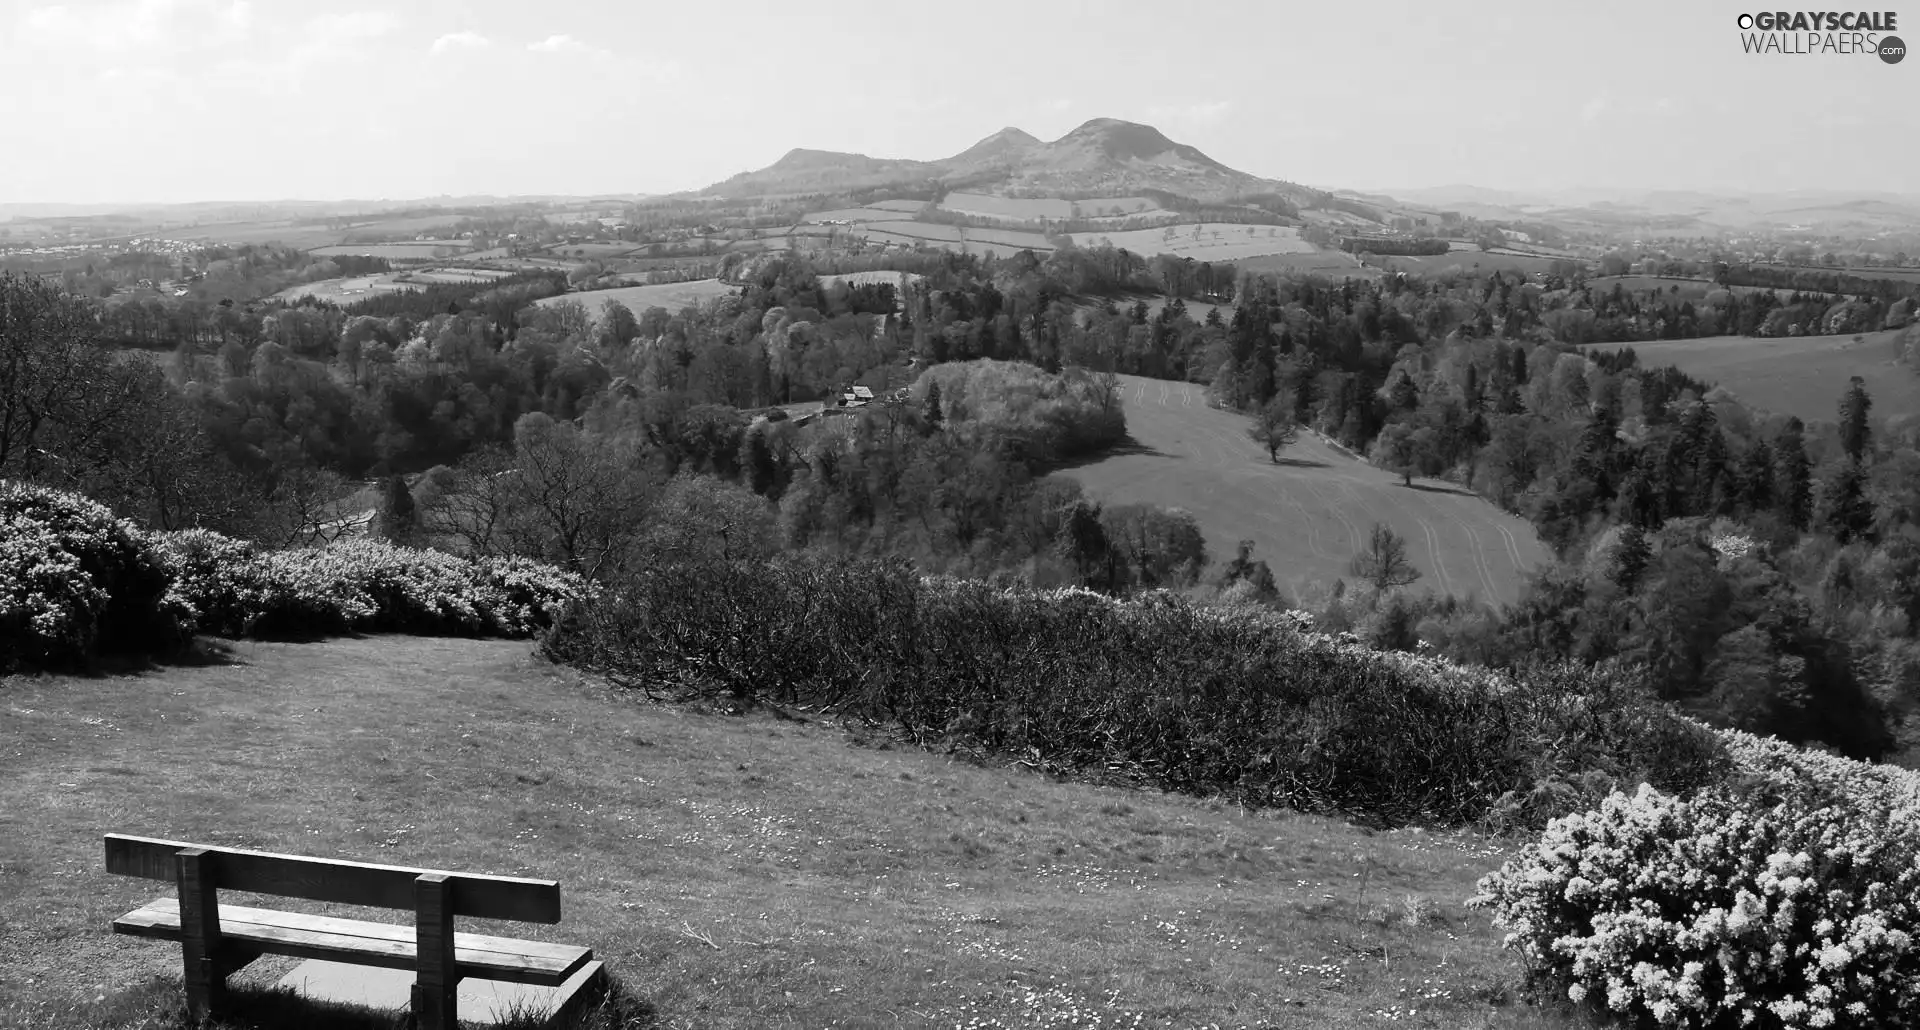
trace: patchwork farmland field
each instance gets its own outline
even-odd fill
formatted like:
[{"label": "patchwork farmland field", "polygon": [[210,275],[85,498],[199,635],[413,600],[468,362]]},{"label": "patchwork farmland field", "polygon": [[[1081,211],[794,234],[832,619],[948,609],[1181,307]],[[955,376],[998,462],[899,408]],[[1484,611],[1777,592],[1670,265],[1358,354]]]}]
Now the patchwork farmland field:
[{"label": "patchwork farmland field", "polygon": [[1381,270],[1361,265],[1356,257],[1342,251],[1330,250],[1317,250],[1310,253],[1270,254],[1237,260],[1233,262],[1239,270],[1248,271],[1317,275],[1336,279],[1349,277],[1359,279],[1379,278]]},{"label": "patchwork farmland field", "polygon": [[460,255],[471,249],[468,243],[458,240],[444,241],[427,241],[400,243],[355,244],[319,247],[309,252],[317,256],[334,256],[338,255],[379,257],[391,260],[429,260]]},{"label": "patchwork farmland field", "polygon": [[504,270],[473,268],[432,268],[419,270],[327,279],[291,287],[274,295],[273,299],[293,301],[302,296],[312,296],[318,300],[345,305],[379,294],[438,284],[471,283],[503,278],[513,273]]},{"label": "patchwork farmland field", "polygon": [[1246,436],[1247,417],[1209,407],[1199,385],[1122,376],[1126,419],[1135,448],[1069,471],[1093,496],[1107,503],[1146,503],[1185,508],[1197,516],[1215,562],[1231,559],[1237,540],[1250,538],[1290,595],[1348,576],[1347,565],[1374,521],[1385,521],[1407,540],[1410,557],[1423,574],[1416,587],[1509,604],[1519,598],[1523,574],[1549,557],[1529,524],[1452,484],[1416,479],[1413,489],[1402,486],[1398,477],[1350,457],[1308,433],[1282,454],[1282,464],[1271,464],[1262,448]]},{"label": "patchwork farmland field", "polygon": [[154,230],[153,235],[181,241],[203,241],[209,244],[239,245],[275,243],[298,249],[321,247],[339,243],[345,234],[342,230],[320,225],[304,225],[286,221],[273,221],[170,227]]},{"label": "patchwork farmland field", "polygon": [[1072,217],[1074,205],[1071,201],[1060,199],[1026,199],[956,192],[948,194],[939,206],[941,210],[979,217],[1002,218],[1013,220],[1064,219]]},{"label": "patchwork farmland field", "polygon": [[864,224],[851,229],[871,242],[910,246],[925,245],[966,253],[992,253],[1002,256],[1009,256],[1023,249],[1032,249],[1038,254],[1046,254],[1054,249],[1041,234],[1001,229],[979,229],[905,221],[890,221]]},{"label": "patchwork farmland field", "polygon": [[1187,223],[1160,228],[1112,232],[1072,233],[1075,244],[1081,247],[1095,247],[1105,243],[1147,257],[1166,254],[1203,261],[1236,261],[1246,258],[1277,254],[1314,254],[1318,248],[1300,238],[1296,229],[1288,227],[1216,223]]},{"label": "patchwork farmland field", "polygon": [[662,307],[671,312],[677,312],[688,306],[697,306],[715,298],[733,294],[737,288],[716,279],[709,279],[677,283],[625,287],[559,295],[538,300],[536,304],[546,306],[569,301],[581,303],[596,321],[608,303],[618,300],[637,315],[654,306]]},{"label": "patchwork farmland field", "polygon": [[1805,420],[1835,420],[1837,403],[1852,376],[1863,377],[1873,401],[1874,417],[1920,414],[1920,375],[1898,360],[1900,330],[1864,334],[1858,344],[1853,335],[1777,338],[1724,336],[1690,340],[1633,344],[1641,365],[1677,367],[1693,377],[1724,387],[1750,407],[1794,415]]},{"label": "patchwork farmland field", "polygon": [[1426,274],[1436,274],[1450,270],[1491,272],[1496,270],[1504,272],[1515,271],[1528,274],[1549,272],[1554,262],[1562,259],[1516,253],[1484,252],[1475,247],[1467,250],[1455,250],[1443,255],[1419,256],[1390,256],[1378,259],[1385,262],[1390,270]]},{"label": "patchwork farmland field", "polygon": [[397,282],[394,273],[327,279],[288,288],[270,298],[292,302],[303,296],[311,296],[319,301],[342,305],[347,305],[381,294],[416,288],[422,284]]}]

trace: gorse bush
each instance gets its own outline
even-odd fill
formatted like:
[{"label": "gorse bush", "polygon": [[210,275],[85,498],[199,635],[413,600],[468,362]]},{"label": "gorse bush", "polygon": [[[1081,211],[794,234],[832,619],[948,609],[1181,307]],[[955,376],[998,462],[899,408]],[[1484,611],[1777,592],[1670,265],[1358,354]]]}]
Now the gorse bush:
[{"label": "gorse bush", "polygon": [[[1596,768],[1626,777],[1644,774],[1670,790],[1692,790],[1713,773],[1717,754],[1711,737],[1596,674],[1566,667],[1529,690],[1501,677],[1301,631],[1292,616],[1257,610],[1201,607],[1160,591],[1122,602],[1087,590],[1032,591],[943,578],[923,579],[905,564],[794,556],[767,563],[706,561],[664,565],[619,584],[593,603],[576,608],[545,642],[548,655],[649,689],[830,710],[894,724],[920,743],[1026,756],[1061,771],[1115,775],[1185,793],[1224,796],[1251,805],[1348,812],[1391,823],[1471,821],[1551,778],[1570,779]],[[1590,727],[1604,730],[1603,756],[1564,747],[1560,739]]]},{"label": "gorse bush", "polygon": [[1541,983],[1640,1024],[1666,1027],[1911,1027],[1920,1019],[1920,775],[1806,751],[1773,740],[1725,732],[1736,767],[1728,779],[1686,798],[1644,786],[1635,794],[1615,793],[1596,809],[1553,821],[1537,845],[1484,879],[1475,904],[1489,908]]},{"label": "gorse bush", "polygon": [[0,672],[19,667],[74,662],[94,653],[147,652],[177,645],[189,631],[193,613],[169,589],[169,572],[137,528],[87,498],[31,485],[0,481],[0,645]]},{"label": "gorse bush", "polygon": [[360,540],[323,548],[269,551],[205,530],[147,534],[85,497],[34,486],[0,482],[0,668],[76,666],[99,654],[158,654],[180,647],[195,631],[226,636],[311,637],[355,631],[391,631],[474,636],[530,636],[551,625],[568,604],[586,593],[579,577],[524,559],[463,560],[446,554]]}]

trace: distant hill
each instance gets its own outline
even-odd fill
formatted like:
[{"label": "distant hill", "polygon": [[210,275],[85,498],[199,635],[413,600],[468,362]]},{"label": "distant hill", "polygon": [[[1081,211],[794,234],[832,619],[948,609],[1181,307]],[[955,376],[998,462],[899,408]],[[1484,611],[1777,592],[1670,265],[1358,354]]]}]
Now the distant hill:
[{"label": "distant hill", "polygon": [[1227,167],[1192,146],[1175,142],[1152,126],[1110,118],[1092,119],[1055,141],[1044,142],[1018,128],[1004,128],[951,157],[930,161],[873,158],[868,155],[795,149],[767,168],[740,174],[700,191],[700,195],[733,198],[855,190],[890,185],[943,184],[1023,196],[1078,194],[1121,195],[1146,190],[1158,190],[1203,201],[1263,193],[1306,199],[1311,192],[1291,183],[1267,179]]}]

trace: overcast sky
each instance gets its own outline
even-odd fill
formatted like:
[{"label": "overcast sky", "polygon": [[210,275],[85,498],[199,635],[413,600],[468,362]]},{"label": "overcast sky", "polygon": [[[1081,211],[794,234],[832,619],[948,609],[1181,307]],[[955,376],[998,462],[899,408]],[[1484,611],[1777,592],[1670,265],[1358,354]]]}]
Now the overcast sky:
[{"label": "overcast sky", "polygon": [[[1052,140],[1093,116],[1144,121],[1242,171],[1316,185],[1368,189],[1461,183],[1520,190],[1591,187],[1920,191],[1920,57],[1889,66],[1874,56],[1755,56],[1742,53],[1735,16],[1756,5],[1699,0],[1619,3],[1298,3],[1279,0],[903,3],[611,0],[65,0],[0,0],[0,203],[385,198],[463,194],[661,192],[702,187],[802,146],[909,158],[941,158],[1008,124]],[[1900,13],[1903,38],[1920,41],[1920,5]]]}]

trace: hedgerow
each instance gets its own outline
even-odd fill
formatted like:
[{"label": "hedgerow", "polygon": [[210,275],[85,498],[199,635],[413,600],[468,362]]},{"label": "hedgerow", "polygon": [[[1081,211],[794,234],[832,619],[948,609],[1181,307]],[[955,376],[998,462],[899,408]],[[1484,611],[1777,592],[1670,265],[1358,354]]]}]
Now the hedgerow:
[{"label": "hedgerow", "polygon": [[[1020,756],[1061,771],[1127,778],[1173,791],[1224,797],[1249,805],[1346,812],[1390,823],[1473,821],[1530,796],[1543,784],[1601,778],[1599,791],[1643,777],[1680,792],[1696,788],[1725,763],[1710,735],[1610,681],[1607,671],[1555,667],[1528,684],[1418,656],[1374,652],[1350,641],[1304,632],[1297,617],[1198,606],[1161,591],[1124,601],[1083,590],[1033,591],[944,578],[924,579],[904,564],[791,556],[770,562],[687,562],[655,567],[573,611],[545,641],[547,655],[649,690],[807,708],[891,723],[922,744]],[[1575,747],[1562,741],[1584,734],[1594,742]]]},{"label": "hedgerow", "polygon": [[146,533],[86,497],[36,486],[0,481],[0,671],[79,665],[104,653],[161,654],[182,646],[195,632],[232,637],[313,637],[357,631],[390,631],[455,635],[526,637],[548,627],[571,600],[585,595],[586,585],[575,575],[525,559],[468,559],[370,541],[350,541],[323,548],[271,551],[206,530]]}]

